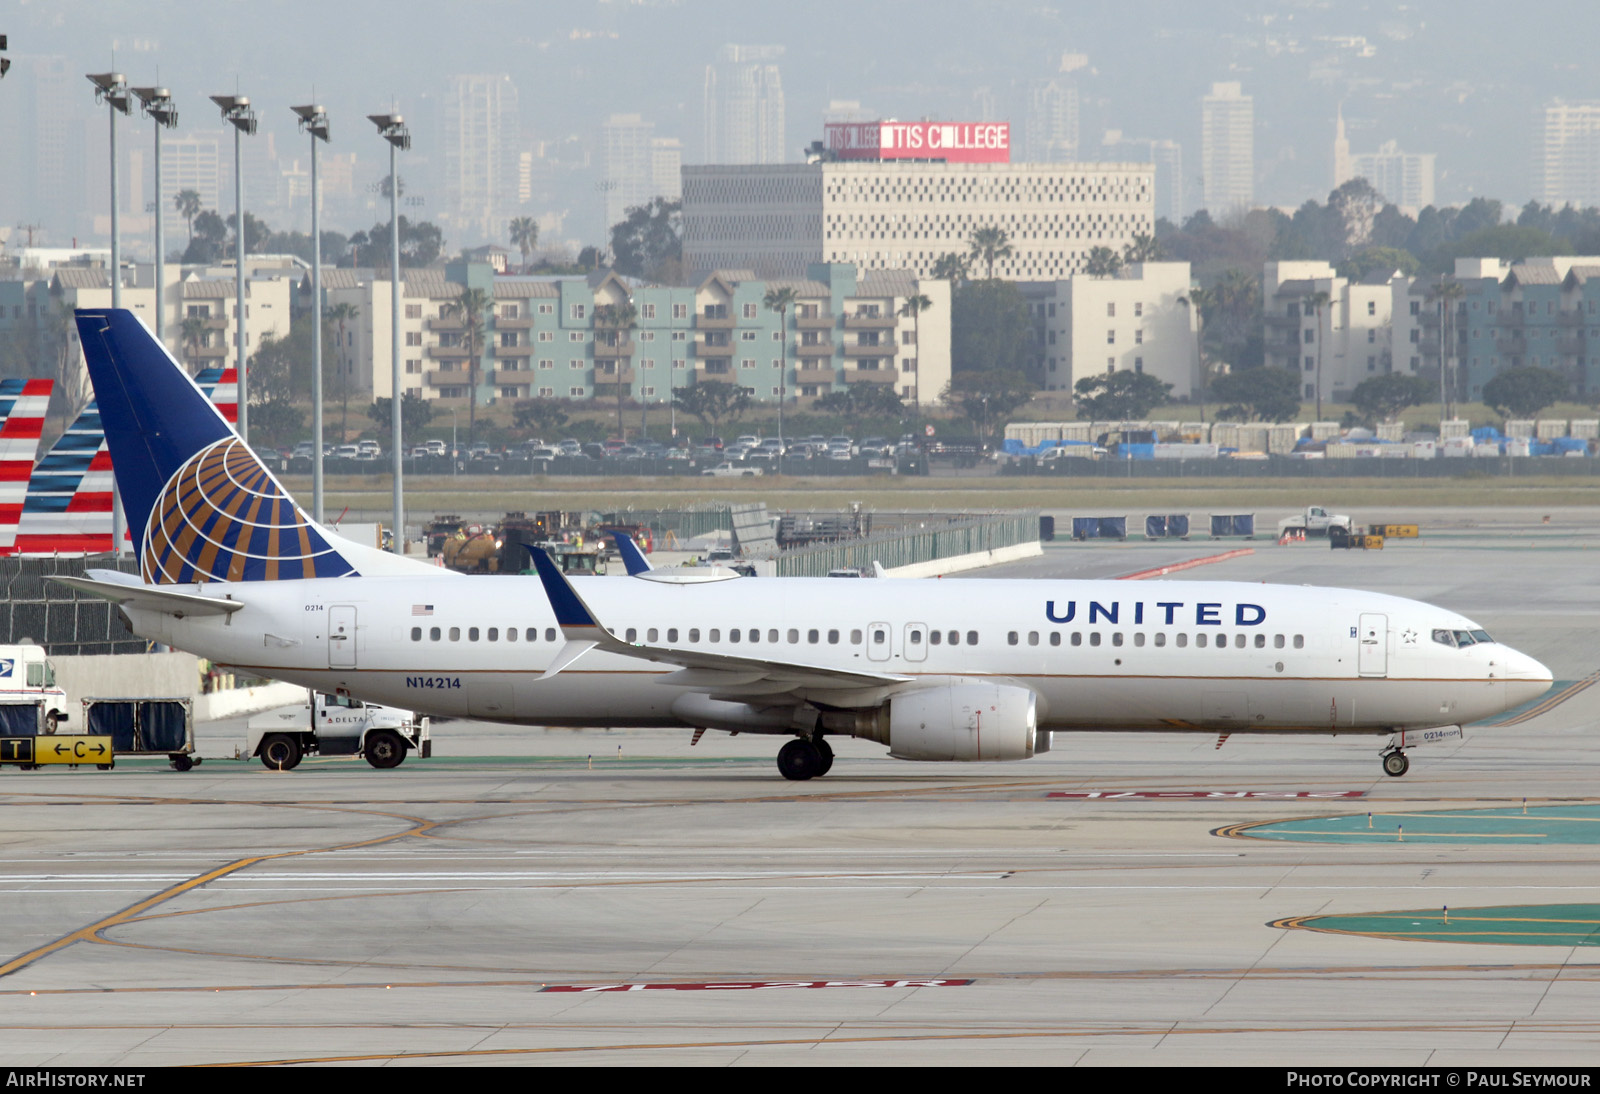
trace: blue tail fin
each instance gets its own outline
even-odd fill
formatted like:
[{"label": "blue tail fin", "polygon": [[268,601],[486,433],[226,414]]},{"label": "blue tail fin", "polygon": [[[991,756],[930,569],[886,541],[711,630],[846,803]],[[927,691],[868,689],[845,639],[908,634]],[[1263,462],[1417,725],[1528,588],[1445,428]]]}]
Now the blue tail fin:
[{"label": "blue tail fin", "polygon": [[236,434],[216,408],[134,314],[124,309],[78,309],[76,316],[79,334],[109,447],[117,485],[140,558],[142,578],[149,584],[279,579],[352,575],[357,571],[319,526],[312,522]]},{"label": "blue tail fin", "polygon": [[611,534],[628,575],[633,576],[652,571],[651,565],[632,538],[626,532],[614,531]]}]

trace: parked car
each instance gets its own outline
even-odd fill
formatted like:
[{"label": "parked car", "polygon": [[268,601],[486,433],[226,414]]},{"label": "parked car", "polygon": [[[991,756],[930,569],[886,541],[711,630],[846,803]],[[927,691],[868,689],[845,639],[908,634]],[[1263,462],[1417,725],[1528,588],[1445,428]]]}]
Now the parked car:
[{"label": "parked car", "polygon": [[761,476],[764,472],[759,468],[748,466],[743,466],[729,462],[724,462],[714,467],[706,469],[701,472],[702,476],[721,477],[754,477]]}]

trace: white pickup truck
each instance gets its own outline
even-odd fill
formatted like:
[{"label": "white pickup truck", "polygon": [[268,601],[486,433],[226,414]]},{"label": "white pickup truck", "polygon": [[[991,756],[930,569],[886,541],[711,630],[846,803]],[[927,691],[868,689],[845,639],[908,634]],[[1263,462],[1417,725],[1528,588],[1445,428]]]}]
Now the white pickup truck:
[{"label": "white pickup truck", "polygon": [[375,769],[397,768],[410,748],[416,750],[423,759],[431,755],[429,718],[416,716],[411,712],[341,696],[309,691],[307,701],[297,707],[283,708],[250,718],[248,725],[248,750],[271,770],[290,770],[297,766],[306,754],[316,752],[325,755],[360,755]]},{"label": "white pickup truck", "polygon": [[701,472],[702,476],[721,477],[757,477],[763,475],[763,469],[747,466],[740,466],[730,462],[724,462]]},{"label": "white pickup truck", "polygon": [[1352,526],[1352,518],[1347,515],[1329,513],[1323,506],[1309,506],[1303,513],[1278,521],[1279,536],[1288,531],[1304,531],[1307,535],[1326,536],[1332,527],[1340,527],[1349,532]]}]

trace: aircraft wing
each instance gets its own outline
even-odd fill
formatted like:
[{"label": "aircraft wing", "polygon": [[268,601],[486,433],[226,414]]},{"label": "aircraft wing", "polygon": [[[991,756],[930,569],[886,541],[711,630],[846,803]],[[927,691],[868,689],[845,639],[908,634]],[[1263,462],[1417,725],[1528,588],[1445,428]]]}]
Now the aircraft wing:
[{"label": "aircraft wing", "polygon": [[530,554],[568,644],[544,676],[556,675],[589,649],[597,648],[612,653],[679,667],[679,671],[662,676],[661,683],[694,688],[718,695],[776,695],[798,691],[832,691],[883,688],[910,682],[910,676],[845,669],[777,659],[733,655],[624,641],[601,623],[545,552],[536,549]]},{"label": "aircraft wing", "polygon": [[[125,607],[174,615],[176,617],[227,614],[244,607],[243,602],[203,594],[198,591],[184,592],[169,586],[148,586],[131,576],[115,571],[90,570],[85,577],[57,577],[52,580],[85,593]],[[177,587],[199,590],[200,586]]]}]

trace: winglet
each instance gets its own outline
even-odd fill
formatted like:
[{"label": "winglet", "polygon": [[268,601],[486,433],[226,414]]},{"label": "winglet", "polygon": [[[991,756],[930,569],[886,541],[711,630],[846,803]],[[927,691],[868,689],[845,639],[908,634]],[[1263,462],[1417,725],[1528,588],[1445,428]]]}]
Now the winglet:
[{"label": "winglet", "polygon": [[628,575],[633,576],[652,571],[652,566],[637,545],[627,533],[614,530],[611,534]]},{"label": "winglet", "polygon": [[564,635],[570,640],[593,640],[608,635],[545,550],[534,545],[524,545],[541,582]]}]

